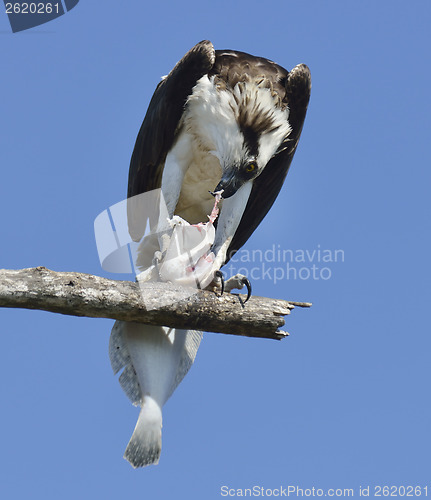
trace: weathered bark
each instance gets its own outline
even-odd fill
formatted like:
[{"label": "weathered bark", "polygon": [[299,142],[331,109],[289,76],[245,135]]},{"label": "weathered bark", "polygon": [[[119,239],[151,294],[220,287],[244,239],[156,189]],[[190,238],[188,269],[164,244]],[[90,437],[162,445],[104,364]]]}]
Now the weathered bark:
[{"label": "weathered bark", "polygon": [[279,330],[285,323],[284,318],[295,306],[310,307],[310,303],[295,302],[254,296],[244,305],[245,296],[227,293],[220,297],[213,292],[189,289],[166,283],[148,283],[142,284],[126,281],[116,281],[96,276],[73,272],[55,272],[42,267],[18,270],[0,270],[0,307],[35,309],[76,316],[101,317],[163,326],[201,330],[228,334],[277,339],[282,339],[288,334]]}]

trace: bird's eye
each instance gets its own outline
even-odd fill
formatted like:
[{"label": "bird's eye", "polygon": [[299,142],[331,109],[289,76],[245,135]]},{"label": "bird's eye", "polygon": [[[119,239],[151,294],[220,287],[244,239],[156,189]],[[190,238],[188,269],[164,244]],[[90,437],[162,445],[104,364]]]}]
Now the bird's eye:
[{"label": "bird's eye", "polygon": [[256,168],[256,163],[252,162],[251,162],[247,164],[245,168],[245,172],[250,173],[254,172],[257,167]]}]

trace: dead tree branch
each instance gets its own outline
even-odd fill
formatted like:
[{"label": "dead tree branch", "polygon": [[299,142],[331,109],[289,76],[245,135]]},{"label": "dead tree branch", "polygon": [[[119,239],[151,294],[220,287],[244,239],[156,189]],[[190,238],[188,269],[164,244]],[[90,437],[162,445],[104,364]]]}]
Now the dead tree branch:
[{"label": "dead tree branch", "polygon": [[189,289],[166,283],[148,283],[142,284],[126,281],[116,281],[96,276],[73,272],[55,272],[42,267],[18,270],[0,270],[0,307],[35,309],[76,316],[99,317],[138,322],[147,324],[201,330],[229,334],[276,339],[282,339],[288,334],[279,330],[285,323],[284,317],[296,306],[303,307],[311,307],[310,303],[295,302],[254,296],[244,305],[245,296],[227,293],[220,297],[213,292]]}]

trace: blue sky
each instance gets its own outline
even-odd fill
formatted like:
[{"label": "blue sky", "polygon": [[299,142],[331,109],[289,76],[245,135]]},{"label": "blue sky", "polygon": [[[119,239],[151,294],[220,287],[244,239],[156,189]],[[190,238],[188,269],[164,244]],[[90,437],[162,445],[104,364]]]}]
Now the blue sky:
[{"label": "blue sky", "polygon": [[[291,336],[282,342],[206,334],[192,370],[164,408],[163,452],[159,466],[135,471],[121,458],[139,413],[126,399],[111,371],[107,352],[111,320],[67,317],[38,311],[0,309],[2,352],[0,387],[2,402],[0,433],[0,495],[8,499],[221,498],[221,486],[236,488],[295,486],[306,488],[353,488],[357,497],[361,486],[391,485],[427,486],[431,496],[431,402],[429,392],[431,375],[428,303],[430,296],[429,250],[430,246],[429,59],[431,8],[428,2],[275,1],[270,3],[237,1],[148,3],[136,0],[92,2],[82,0],[70,13],[35,29],[12,35],[6,15],[0,15],[0,39],[2,57],[0,147],[2,233],[0,267],[16,269],[41,265],[60,271],[77,271],[117,278],[100,269],[93,233],[93,221],[100,212],[125,197],[129,160],[139,128],[157,82],[192,45],[207,37],[218,48],[232,48],[267,57],[290,69],[302,61],[310,66],[313,82],[312,96],[300,144],[283,190],[271,211],[245,247],[248,252],[277,248],[311,252],[343,250],[344,259],[334,262],[289,262],[304,277],[313,265],[327,268],[324,279],[254,279],[254,294],[314,302],[311,310],[295,310],[286,323]],[[286,263],[274,261],[269,265],[285,270]],[[245,265],[262,269],[262,261]]]}]

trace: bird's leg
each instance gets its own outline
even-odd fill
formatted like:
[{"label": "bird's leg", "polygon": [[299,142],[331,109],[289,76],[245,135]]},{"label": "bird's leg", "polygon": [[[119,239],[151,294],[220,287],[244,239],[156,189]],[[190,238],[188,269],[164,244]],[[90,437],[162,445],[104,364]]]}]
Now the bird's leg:
[{"label": "bird's leg", "polygon": [[236,274],[224,282],[224,291],[229,292],[234,289],[241,290],[245,285],[247,289],[247,297],[244,303],[248,301],[251,295],[252,291],[251,283],[247,277],[241,274]]},{"label": "bird's leg", "polygon": [[[226,262],[227,252],[240,222],[250,195],[252,184],[246,183],[232,196],[223,200],[223,204],[218,222],[215,240],[211,251],[216,255],[214,262],[214,268],[218,269]],[[233,289],[242,289],[245,284],[248,290],[246,302],[251,297],[251,285],[248,279],[244,275],[237,274],[224,283],[223,290],[229,292]]]}]

